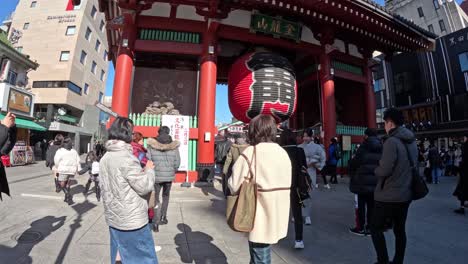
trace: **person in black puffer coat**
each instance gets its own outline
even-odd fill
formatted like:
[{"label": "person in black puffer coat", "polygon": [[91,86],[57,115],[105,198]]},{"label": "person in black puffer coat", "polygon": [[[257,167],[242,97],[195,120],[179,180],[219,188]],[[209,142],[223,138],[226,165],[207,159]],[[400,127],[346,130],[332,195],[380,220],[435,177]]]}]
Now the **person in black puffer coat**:
[{"label": "person in black puffer coat", "polygon": [[59,149],[63,146],[64,136],[61,134],[57,134],[55,137],[53,144],[48,147],[46,154],[46,161],[45,165],[50,168],[53,172],[53,176],[55,184],[55,189],[58,194],[61,190],[58,180],[58,174],[55,169],[54,158],[57,151]]},{"label": "person in black puffer coat", "polygon": [[377,184],[377,178],[375,175],[374,170],[378,167],[382,154],[383,146],[381,140],[377,137],[377,133],[375,129],[371,129],[367,128],[365,132],[365,139],[364,141],[357,151],[355,156],[350,162],[351,179],[350,182],[350,191],[358,195],[358,218],[359,226],[354,228],[350,228],[350,232],[359,235],[365,235],[369,234],[368,228],[372,214],[372,210],[374,205],[374,191]]}]

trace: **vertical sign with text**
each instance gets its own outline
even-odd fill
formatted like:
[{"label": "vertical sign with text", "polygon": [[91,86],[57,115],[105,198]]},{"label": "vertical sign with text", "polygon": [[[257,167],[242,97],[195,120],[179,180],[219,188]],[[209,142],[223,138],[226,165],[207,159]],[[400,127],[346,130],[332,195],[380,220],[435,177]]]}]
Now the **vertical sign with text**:
[{"label": "vertical sign with text", "polygon": [[190,130],[189,123],[189,116],[184,116],[162,115],[162,125],[170,128],[170,134],[173,139],[179,141],[180,143],[179,151],[181,160],[181,165],[180,163],[179,171],[188,171],[189,159],[189,134]]}]

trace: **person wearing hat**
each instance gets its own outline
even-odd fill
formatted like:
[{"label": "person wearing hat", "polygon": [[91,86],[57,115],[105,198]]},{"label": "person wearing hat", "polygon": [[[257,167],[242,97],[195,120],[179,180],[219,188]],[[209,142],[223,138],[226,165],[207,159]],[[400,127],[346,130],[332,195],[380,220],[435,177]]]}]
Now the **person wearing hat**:
[{"label": "person wearing hat", "polygon": [[374,191],[377,184],[377,178],[374,171],[378,166],[382,155],[383,146],[381,141],[377,136],[377,131],[368,127],[365,131],[364,141],[357,151],[355,155],[349,163],[351,173],[350,186],[349,185],[350,191],[358,196],[358,226],[348,229],[351,233],[362,236],[369,234],[369,227],[371,220],[374,203]]},{"label": "person wearing hat", "polygon": [[468,199],[468,134],[464,136],[464,142],[462,150],[462,159],[460,165],[460,174],[459,181],[456,188],[455,192],[452,194],[455,196],[459,199],[460,203],[460,208],[455,210],[455,213],[464,215],[465,213],[465,203]]}]

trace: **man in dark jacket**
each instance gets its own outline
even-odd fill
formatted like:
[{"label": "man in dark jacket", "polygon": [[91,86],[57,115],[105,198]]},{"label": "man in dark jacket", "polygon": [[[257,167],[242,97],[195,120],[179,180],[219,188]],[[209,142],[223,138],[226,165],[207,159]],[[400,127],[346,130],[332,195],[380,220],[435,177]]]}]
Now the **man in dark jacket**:
[{"label": "man in dark jacket", "polygon": [[[328,159],[326,164],[326,168],[324,173],[331,176],[330,181],[330,183],[335,184],[339,183],[338,182],[337,177],[337,168],[338,162],[341,157],[337,154],[341,153],[337,138],[335,137],[331,139],[331,143],[328,150]],[[325,181],[326,180],[326,176],[325,175],[324,180]]]},{"label": "man in dark jacket", "polygon": [[57,151],[59,149],[63,146],[64,136],[61,134],[57,134],[52,144],[48,149],[46,153],[46,161],[45,165],[50,168],[53,172],[53,176],[55,185],[55,190],[58,194],[61,190],[58,180],[58,175],[55,170],[54,158]]},{"label": "man in dark jacket", "polygon": [[371,227],[372,240],[377,254],[379,264],[386,264],[390,263],[386,246],[384,232],[388,220],[392,220],[395,237],[395,253],[392,264],[402,264],[404,259],[406,244],[406,232],[405,228],[408,210],[412,197],[411,182],[412,184],[412,170],[410,160],[417,165],[417,157],[418,151],[414,134],[409,130],[402,126],[404,119],[402,113],[393,107],[384,112],[385,129],[389,137],[384,144],[382,157],[375,171],[378,181],[374,194],[375,204],[372,218]]},{"label": "man in dark jacket", "polygon": [[[159,130],[158,135],[155,140],[151,138],[147,140],[148,146],[148,150],[147,155],[149,160],[152,160],[155,165],[155,183],[156,207],[159,207],[156,211],[156,221],[153,221],[157,230],[159,224],[163,225],[168,223],[167,216],[167,211],[172,183],[175,178],[175,175],[181,163],[179,148],[180,143],[177,141],[173,141],[170,135],[170,129],[166,126],[162,126]],[[160,195],[162,189],[162,206],[160,202]],[[160,210],[160,216],[158,215]]]},{"label": "man in dark jacket", "polygon": [[459,199],[460,203],[460,208],[453,211],[455,212],[455,213],[464,215],[465,213],[465,202],[468,201],[468,134],[464,136],[464,142],[462,150],[462,160],[460,166],[460,172],[459,181],[457,185],[456,189],[453,194],[455,196]]},{"label": "man in dark jacket", "polygon": [[[16,132],[15,115],[11,114],[12,113],[8,113],[2,121],[1,119],[0,128],[0,153],[3,157],[3,155],[8,155],[13,148],[16,142]],[[2,192],[10,196],[10,193],[7,179],[5,169],[2,162],[0,162],[0,200],[2,200]]]},{"label": "man in dark jacket", "polygon": [[377,181],[374,171],[378,166],[382,155],[382,142],[377,136],[377,130],[368,128],[365,132],[364,141],[357,151],[354,157],[350,162],[350,170],[352,171],[350,183],[350,191],[358,195],[358,220],[359,226],[354,228],[350,228],[350,232],[357,235],[367,235],[369,232],[369,226],[371,222],[372,211],[374,204],[374,193]]},{"label": "man in dark jacket", "polygon": [[428,158],[431,170],[432,182],[433,183],[437,185],[439,181],[439,177],[441,177],[443,164],[442,158],[437,147],[434,143],[435,142],[431,142],[430,148],[428,154]]}]

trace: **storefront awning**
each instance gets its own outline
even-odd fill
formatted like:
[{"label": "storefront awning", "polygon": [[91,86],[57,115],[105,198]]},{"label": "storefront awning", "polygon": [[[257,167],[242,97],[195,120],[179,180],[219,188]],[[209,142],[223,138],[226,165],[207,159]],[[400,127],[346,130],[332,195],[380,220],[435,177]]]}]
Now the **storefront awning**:
[{"label": "storefront awning", "polygon": [[58,116],[57,119],[59,119],[59,120],[71,123],[78,123],[78,119],[75,117],[68,115],[64,115],[62,116]]},{"label": "storefront awning", "polygon": [[[47,129],[45,127],[41,126],[36,123],[32,121],[16,117],[16,123],[17,127],[22,128],[39,131],[47,131]],[[6,118],[4,114],[0,114],[0,119]]]}]

